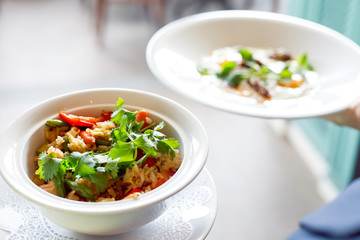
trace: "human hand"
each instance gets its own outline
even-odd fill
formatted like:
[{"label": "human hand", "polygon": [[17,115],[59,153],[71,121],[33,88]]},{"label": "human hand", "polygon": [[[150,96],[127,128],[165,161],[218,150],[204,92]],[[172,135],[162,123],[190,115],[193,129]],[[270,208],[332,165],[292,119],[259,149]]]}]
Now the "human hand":
[{"label": "human hand", "polygon": [[323,116],[323,118],[336,124],[342,126],[347,126],[355,129],[360,130],[360,100],[359,102],[355,104],[347,109],[337,113],[325,116]]}]

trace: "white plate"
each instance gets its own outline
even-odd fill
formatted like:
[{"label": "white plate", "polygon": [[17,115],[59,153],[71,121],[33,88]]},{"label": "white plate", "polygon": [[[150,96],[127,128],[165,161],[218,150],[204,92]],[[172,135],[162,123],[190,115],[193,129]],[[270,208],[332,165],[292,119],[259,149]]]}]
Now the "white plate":
[{"label": "white plate", "polygon": [[[285,15],[265,12],[234,10],[228,11],[217,11],[199,14],[177,20],[165,26],[156,33],[148,43],[146,55],[148,64],[154,75],[163,83],[174,90],[194,100],[212,107],[235,113],[257,117],[270,118],[300,118],[321,116],[340,111],[348,107],[356,101],[360,95],[360,47],[355,43],[344,36],[324,26],[302,19]],[[254,47],[281,47],[287,49],[294,56],[306,52],[310,61],[319,75],[321,83],[320,87],[304,97],[290,100],[272,100],[262,104],[255,103],[243,97],[227,92],[207,82],[202,81],[196,67],[202,57],[209,55],[212,50],[219,48],[237,45],[242,45]]]},{"label": "white plate", "polygon": [[[3,239],[8,234],[9,239],[59,239],[100,240],[115,240],[119,239],[123,240],[146,239],[188,239],[190,240],[205,239],[211,228],[214,222],[217,210],[217,196],[214,182],[209,172],[205,168],[191,184],[168,200],[169,208],[165,213],[151,223],[127,233],[113,236],[91,236],[78,233],[59,227],[42,216],[37,207],[20,196],[10,189],[0,177],[0,188],[1,192],[0,205],[0,239]],[[1,232],[3,228],[7,233]]]}]

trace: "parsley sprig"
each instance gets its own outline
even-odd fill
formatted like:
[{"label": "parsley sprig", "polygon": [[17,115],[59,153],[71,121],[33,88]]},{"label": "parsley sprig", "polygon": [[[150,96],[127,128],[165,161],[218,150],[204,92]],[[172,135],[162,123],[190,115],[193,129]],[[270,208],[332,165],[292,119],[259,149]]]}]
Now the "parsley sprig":
[{"label": "parsley sprig", "polygon": [[[112,144],[109,152],[99,154],[91,152],[80,153],[76,152],[66,153],[63,159],[58,159],[54,153],[46,154],[45,150],[39,155],[38,162],[39,167],[35,173],[41,179],[47,181],[53,180],[58,196],[66,197],[66,189],[74,190],[81,196],[95,202],[94,194],[91,189],[85,185],[79,184],[78,179],[85,178],[94,184],[96,192],[103,192],[106,190],[109,176],[114,179],[118,179],[123,176],[127,168],[131,168],[134,164],[143,165],[148,157],[157,158],[159,153],[164,154],[169,154],[175,158],[175,149],[179,147],[178,141],[172,138],[168,138],[161,131],[165,126],[164,122],[155,123],[143,128],[144,122],[137,122],[136,117],[137,111],[132,112],[122,108],[124,101],[120,97],[116,103],[116,108],[111,115],[111,119],[118,127],[111,132]],[[140,151],[143,156],[137,160]]]}]

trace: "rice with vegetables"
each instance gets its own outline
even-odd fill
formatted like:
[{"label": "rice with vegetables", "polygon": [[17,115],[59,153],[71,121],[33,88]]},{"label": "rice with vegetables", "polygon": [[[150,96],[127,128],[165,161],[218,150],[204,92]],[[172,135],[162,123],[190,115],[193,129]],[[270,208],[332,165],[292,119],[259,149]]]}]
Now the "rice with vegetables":
[{"label": "rice with vegetables", "polygon": [[180,167],[182,160],[178,151],[179,144],[177,140],[168,137],[160,131],[164,128],[164,122],[156,123],[152,121],[151,116],[145,111],[140,110],[132,112],[122,108],[124,102],[120,97],[113,112],[103,112],[100,118],[81,116],[59,112],[59,119],[53,119],[45,122],[45,138],[49,142],[39,148],[35,157],[36,170],[33,182],[46,191],[61,197],[81,201],[95,201],[99,202],[120,200],[130,198],[135,198],[160,186],[171,178]]}]

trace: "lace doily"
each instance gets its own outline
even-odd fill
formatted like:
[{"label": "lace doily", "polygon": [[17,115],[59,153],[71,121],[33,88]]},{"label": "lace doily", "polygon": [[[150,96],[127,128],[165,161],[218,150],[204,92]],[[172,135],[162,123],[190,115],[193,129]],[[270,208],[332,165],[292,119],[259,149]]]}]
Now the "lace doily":
[{"label": "lace doily", "polygon": [[105,239],[106,240],[120,239],[124,240],[129,239],[143,240],[144,239],[155,240],[177,239],[177,240],[194,239],[198,239],[206,236],[214,221],[216,213],[216,193],[214,184],[206,168],[200,174],[191,184],[166,202],[169,207],[164,214],[152,222],[131,232],[126,233],[114,236],[100,237],[86,235],[67,230],[54,224],[41,215],[37,206],[26,200],[16,193],[0,178],[0,230],[7,240],[29,239],[64,240],[82,239],[91,240]]}]

